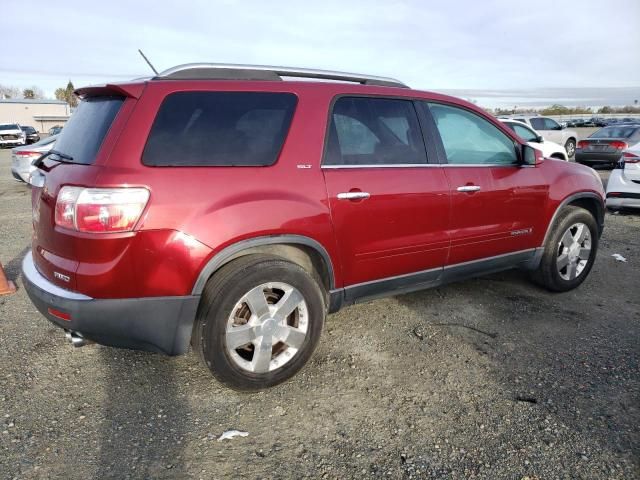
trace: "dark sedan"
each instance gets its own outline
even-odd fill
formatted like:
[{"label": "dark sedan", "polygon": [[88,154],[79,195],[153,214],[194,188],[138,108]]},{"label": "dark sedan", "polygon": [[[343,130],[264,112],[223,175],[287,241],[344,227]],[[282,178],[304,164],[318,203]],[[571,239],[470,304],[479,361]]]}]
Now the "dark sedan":
[{"label": "dark sedan", "polygon": [[640,143],[640,124],[630,124],[628,125],[621,125],[604,127],[592,134],[587,138],[578,142],[575,157],[576,162],[584,164],[595,164],[606,163],[614,166],[620,159],[624,150],[635,144]]},{"label": "dark sedan", "polygon": [[26,137],[26,143],[28,144],[32,144],[37,142],[41,139],[40,138],[39,134],[34,127],[30,126],[20,126],[21,130],[25,133]]}]

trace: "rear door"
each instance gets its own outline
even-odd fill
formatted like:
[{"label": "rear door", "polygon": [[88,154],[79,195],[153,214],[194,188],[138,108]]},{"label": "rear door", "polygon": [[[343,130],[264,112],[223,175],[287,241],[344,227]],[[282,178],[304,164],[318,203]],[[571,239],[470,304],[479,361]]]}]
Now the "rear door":
[{"label": "rear door", "polygon": [[[347,297],[366,296],[405,285],[432,281],[440,276],[449,248],[448,226],[450,209],[449,202],[449,187],[441,165],[429,163],[415,105],[411,100],[361,97],[340,97],[334,103],[330,117],[327,144],[323,161],[323,169],[337,242],[339,246],[345,284],[353,287],[347,289]],[[432,142],[427,141],[427,146],[431,155],[435,157]],[[399,277],[421,271],[417,276]]]},{"label": "rear door", "polygon": [[440,139],[439,151],[451,189],[452,212],[450,228],[451,244],[448,266],[525,250],[535,247],[532,234],[542,226],[543,206],[547,200],[548,187],[539,168],[520,165],[517,152],[518,144],[490,121],[471,111],[457,106],[438,103],[422,103],[426,114],[430,115]]}]

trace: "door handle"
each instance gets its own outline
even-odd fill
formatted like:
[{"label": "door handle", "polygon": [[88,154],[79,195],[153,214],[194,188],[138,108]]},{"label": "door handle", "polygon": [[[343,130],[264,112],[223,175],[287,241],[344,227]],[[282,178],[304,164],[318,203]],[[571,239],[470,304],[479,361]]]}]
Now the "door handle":
[{"label": "door handle", "polygon": [[336,197],[340,200],[355,200],[366,199],[370,198],[370,194],[367,192],[356,191],[354,192],[348,192],[338,193]]},{"label": "door handle", "polygon": [[466,186],[461,186],[457,188],[457,191],[460,192],[475,192],[481,190],[481,188],[480,186],[472,185],[464,185]]}]

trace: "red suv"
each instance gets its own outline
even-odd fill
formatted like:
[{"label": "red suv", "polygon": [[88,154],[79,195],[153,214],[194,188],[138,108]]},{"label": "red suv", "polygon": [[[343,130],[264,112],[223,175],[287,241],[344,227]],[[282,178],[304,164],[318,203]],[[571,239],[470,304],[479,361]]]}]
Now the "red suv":
[{"label": "red suv", "polygon": [[82,101],[51,151],[40,159],[33,177],[33,245],[23,262],[24,285],[36,307],[78,346],[91,341],[113,346],[150,350],[172,355],[186,352],[191,344],[217,379],[236,389],[255,390],[274,385],[294,375],[310,357],[319,340],[326,314],[360,301],[422,289],[486,273],[517,267],[529,270],[536,281],[552,291],[567,291],[585,280],[593,264],[603,226],[604,194],[599,177],[590,167],[544,158],[499,121],[468,102],[447,96],[412,90],[393,79],[320,71],[267,67],[202,64],[175,67],[151,79],[78,89]]}]

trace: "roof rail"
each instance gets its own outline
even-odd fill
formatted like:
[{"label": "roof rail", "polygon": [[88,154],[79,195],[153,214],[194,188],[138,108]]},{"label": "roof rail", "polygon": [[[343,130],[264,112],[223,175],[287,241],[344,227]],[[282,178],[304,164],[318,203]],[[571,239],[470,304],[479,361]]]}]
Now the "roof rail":
[{"label": "roof rail", "polygon": [[162,72],[153,79],[208,80],[266,80],[281,81],[282,77],[305,78],[354,82],[366,85],[388,86],[408,88],[406,84],[391,78],[332,71],[286,67],[211,63],[191,63],[176,66]]}]

